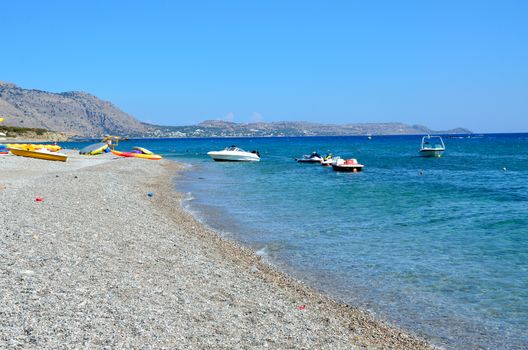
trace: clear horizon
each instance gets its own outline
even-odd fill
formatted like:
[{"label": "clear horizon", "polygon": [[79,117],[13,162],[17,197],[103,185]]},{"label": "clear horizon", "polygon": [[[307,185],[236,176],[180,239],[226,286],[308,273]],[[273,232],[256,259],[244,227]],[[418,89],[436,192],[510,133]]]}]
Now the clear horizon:
[{"label": "clear horizon", "polygon": [[353,123],[397,122],[425,125],[435,131],[464,127],[478,133],[509,132],[528,132],[528,3],[517,1],[433,2],[405,1],[396,3],[385,1],[366,3],[343,1],[287,1],[247,2],[243,1],[176,3],[158,1],[142,3],[92,1],[88,3],[22,1],[4,4],[4,51],[0,61],[0,81],[11,82],[23,88],[60,92],[75,90],[85,91],[113,103],[124,111],[145,122],[164,125],[186,125],[214,119],[245,123],[253,121],[301,121],[338,124]]}]

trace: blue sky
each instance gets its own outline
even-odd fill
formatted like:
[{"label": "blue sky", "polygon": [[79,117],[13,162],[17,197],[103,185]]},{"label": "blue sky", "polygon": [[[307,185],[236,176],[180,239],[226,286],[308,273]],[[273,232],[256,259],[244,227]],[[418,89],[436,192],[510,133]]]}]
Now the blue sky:
[{"label": "blue sky", "polygon": [[398,121],[443,129],[461,126],[480,132],[528,132],[528,1],[253,1],[20,1],[5,1],[2,5],[2,40],[0,56],[0,80],[13,82],[22,87],[60,92],[74,90],[86,91],[108,100],[143,121],[171,125],[193,124],[206,119],[227,119],[239,122],[289,120],[341,123]]}]

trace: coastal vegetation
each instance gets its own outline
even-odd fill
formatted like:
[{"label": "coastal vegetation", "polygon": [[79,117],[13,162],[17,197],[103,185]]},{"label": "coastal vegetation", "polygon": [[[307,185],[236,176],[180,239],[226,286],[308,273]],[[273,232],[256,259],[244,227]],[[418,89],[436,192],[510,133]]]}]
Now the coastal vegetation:
[{"label": "coastal vegetation", "polygon": [[52,131],[42,128],[19,127],[13,126],[0,125],[0,137],[4,138],[15,139],[19,139],[41,141],[64,141],[68,139],[68,136],[64,133]]},{"label": "coastal vegetation", "polygon": [[6,126],[0,126],[0,133],[4,133],[6,137],[15,137],[20,135],[24,135],[29,133],[33,133],[39,136],[41,136],[45,134],[48,130],[41,128],[28,128],[24,127]]}]

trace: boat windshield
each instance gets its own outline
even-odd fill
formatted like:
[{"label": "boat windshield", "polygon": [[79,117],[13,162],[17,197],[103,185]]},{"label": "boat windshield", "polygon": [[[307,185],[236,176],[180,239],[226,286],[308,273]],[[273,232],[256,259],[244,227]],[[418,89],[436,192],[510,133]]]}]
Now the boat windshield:
[{"label": "boat windshield", "polygon": [[445,149],[445,146],[441,137],[439,136],[433,136],[427,135],[429,136],[425,136],[422,138],[421,149]]},{"label": "boat windshield", "polygon": [[223,150],[227,151],[231,151],[246,152],[243,149],[239,148],[234,145],[231,145],[233,146],[227,147]]}]

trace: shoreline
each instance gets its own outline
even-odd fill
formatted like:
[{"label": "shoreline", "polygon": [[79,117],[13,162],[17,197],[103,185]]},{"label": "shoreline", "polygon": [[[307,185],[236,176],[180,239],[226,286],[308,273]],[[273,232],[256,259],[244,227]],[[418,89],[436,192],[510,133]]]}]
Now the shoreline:
[{"label": "shoreline", "polygon": [[[18,157],[5,157],[0,162],[0,169],[13,161],[2,183],[4,187],[0,192],[0,200],[7,212],[2,221],[0,243],[7,249],[1,254],[0,286],[3,296],[0,311],[5,317],[0,322],[0,344],[27,347],[51,347],[55,345],[137,347],[148,345],[156,347],[215,347],[329,348],[434,349],[427,342],[376,319],[367,312],[338,302],[269,265],[251,249],[221,236],[198,221],[182,207],[183,193],[176,192],[173,180],[183,168],[174,161],[150,162],[138,159],[119,159],[106,155],[101,157],[86,158],[62,164]],[[44,194],[44,203],[34,203],[34,193]],[[20,209],[5,206],[14,200],[25,205]],[[151,198],[145,195],[147,191],[155,193]],[[33,167],[38,167],[42,174],[35,173]],[[104,203],[95,209],[93,203]],[[27,172],[29,179],[21,178]]]},{"label": "shoreline", "polygon": [[[318,305],[318,308],[334,309],[337,318],[349,323],[350,328],[367,335],[364,340],[359,335],[355,339],[358,346],[367,348],[376,347],[395,349],[402,344],[406,349],[408,344],[410,349],[440,349],[428,343],[425,339],[421,339],[383,321],[376,318],[366,310],[337,301],[332,296],[322,293],[280,270],[266,261],[251,248],[237,241],[225,237],[193,216],[191,212],[183,207],[184,194],[176,190],[172,179],[179,177],[183,169],[167,162],[164,166],[171,171],[177,170],[177,174],[167,183],[165,178],[159,178],[157,185],[164,197],[161,201],[156,203],[159,209],[165,212],[167,216],[173,215],[167,203],[178,204],[186,218],[186,232],[198,233],[199,237],[214,243],[216,249],[220,250],[224,258],[239,266],[243,266],[253,272],[256,268],[263,279],[279,288],[287,289],[299,295],[305,301],[310,300],[312,305]],[[387,338],[380,342],[378,336]],[[201,230],[196,231],[196,226],[201,226]],[[175,161],[170,161],[178,165]]]}]

